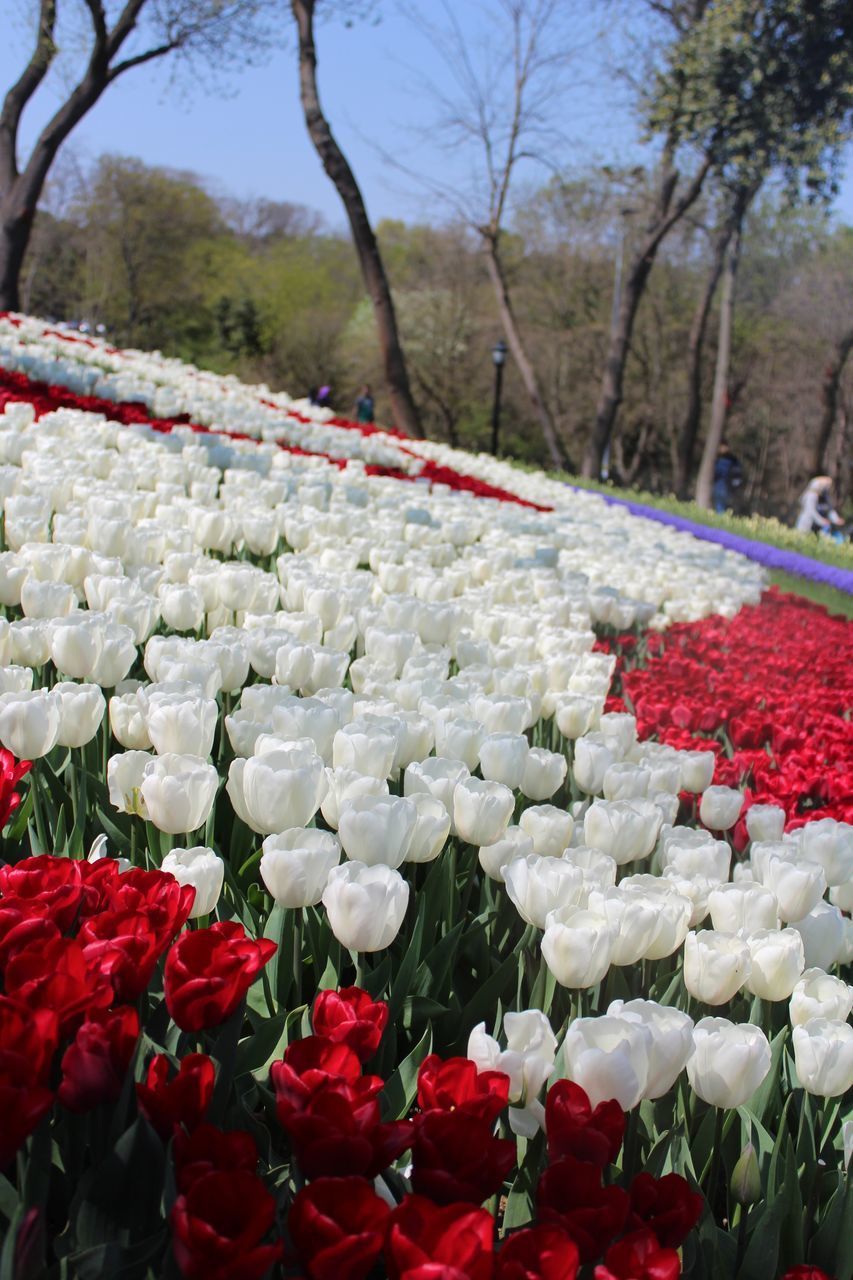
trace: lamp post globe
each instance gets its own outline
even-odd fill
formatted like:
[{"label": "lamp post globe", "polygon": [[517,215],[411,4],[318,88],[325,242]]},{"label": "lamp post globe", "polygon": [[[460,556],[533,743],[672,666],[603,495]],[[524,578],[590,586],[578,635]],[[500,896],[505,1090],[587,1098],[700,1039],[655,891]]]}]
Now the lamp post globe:
[{"label": "lamp post globe", "polygon": [[499,434],[500,406],[503,370],[506,360],[508,350],[506,344],[503,340],[499,340],[493,345],[491,353],[495,371],[494,393],[492,415],[492,427],[491,450],[493,456],[497,455]]}]

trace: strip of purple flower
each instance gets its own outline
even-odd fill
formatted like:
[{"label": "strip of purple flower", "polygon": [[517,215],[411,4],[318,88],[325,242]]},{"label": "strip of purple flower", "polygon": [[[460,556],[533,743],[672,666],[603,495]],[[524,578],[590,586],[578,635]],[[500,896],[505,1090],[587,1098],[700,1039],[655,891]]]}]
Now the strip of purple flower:
[{"label": "strip of purple flower", "polygon": [[691,534],[700,539],[719,544],[767,567],[822,583],[849,594],[853,594],[853,572],[814,559],[806,555],[776,547],[717,528],[706,526],[684,517],[639,503],[606,494],[599,494],[606,503],[625,507],[632,515],[653,520]]}]

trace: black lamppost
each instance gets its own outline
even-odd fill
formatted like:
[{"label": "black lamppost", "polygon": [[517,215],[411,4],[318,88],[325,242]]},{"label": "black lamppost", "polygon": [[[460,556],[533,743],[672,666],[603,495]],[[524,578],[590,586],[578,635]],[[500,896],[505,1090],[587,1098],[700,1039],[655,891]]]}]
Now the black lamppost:
[{"label": "black lamppost", "polygon": [[498,446],[500,407],[503,368],[505,363],[508,349],[504,340],[497,340],[492,349],[492,357],[495,368],[495,374],[494,395],[492,417],[492,432],[491,451],[493,456],[497,456]]}]

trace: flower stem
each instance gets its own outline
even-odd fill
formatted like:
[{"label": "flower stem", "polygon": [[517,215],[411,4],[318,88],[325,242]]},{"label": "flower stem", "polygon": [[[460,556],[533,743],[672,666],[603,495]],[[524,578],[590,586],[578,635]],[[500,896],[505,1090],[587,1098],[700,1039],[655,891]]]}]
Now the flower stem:
[{"label": "flower stem", "polygon": [[31,775],[31,784],[33,792],[33,816],[35,824],[39,848],[37,852],[44,853],[49,853],[47,842],[43,809],[40,796],[39,776],[34,769]]},{"label": "flower stem", "polygon": [[722,1132],[725,1113],[722,1108],[716,1108],[711,1162],[708,1180],[706,1187],[706,1198],[713,1214],[716,1200],[721,1158],[722,1138]]}]

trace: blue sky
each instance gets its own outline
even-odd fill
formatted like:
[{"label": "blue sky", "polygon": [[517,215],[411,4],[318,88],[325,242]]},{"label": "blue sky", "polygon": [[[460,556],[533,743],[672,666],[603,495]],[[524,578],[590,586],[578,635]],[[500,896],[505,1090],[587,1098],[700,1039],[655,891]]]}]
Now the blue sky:
[{"label": "blue sky", "polygon": [[[299,103],[295,54],[291,44],[259,65],[222,79],[209,71],[196,87],[172,86],[166,64],[133,71],[111,88],[75,132],[70,145],[81,159],[92,159],[105,151],[138,156],[148,163],[196,171],[222,194],[288,200],[318,209],[332,226],[343,226],[341,207],[307,137]],[[428,79],[446,90],[451,83],[443,59],[424,35],[389,4],[380,24],[320,25],[317,35],[320,89],[327,115],[356,172],[373,218],[440,219],[448,207],[424,186],[386,160],[388,154],[430,179],[462,190],[470,174],[463,152],[450,155],[435,145],[435,105],[421,83]],[[563,79],[567,86],[554,101],[549,125],[560,134],[549,139],[549,156],[556,165],[634,164],[650,156],[649,149],[640,147],[626,88],[607,68],[607,58],[619,52],[618,40],[596,41],[594,31],[574,21],[571,35],[578,49]],[[5,39],[0,50],[0,86],[8,85],[23,64],[28,44],[27,31],[15,18],[22,0],[0,0]],[[487,59],[483,45],[495,34],[480,4],[469,0],[454,6],[473,49]],[[50,82],[24,118],[24,145],[59,99]],[[853,177],[849,158],[836,211],[841,218],[853,224]],[[519,176],[523,182],[545,181],[547,168],[531,163]]]}]

